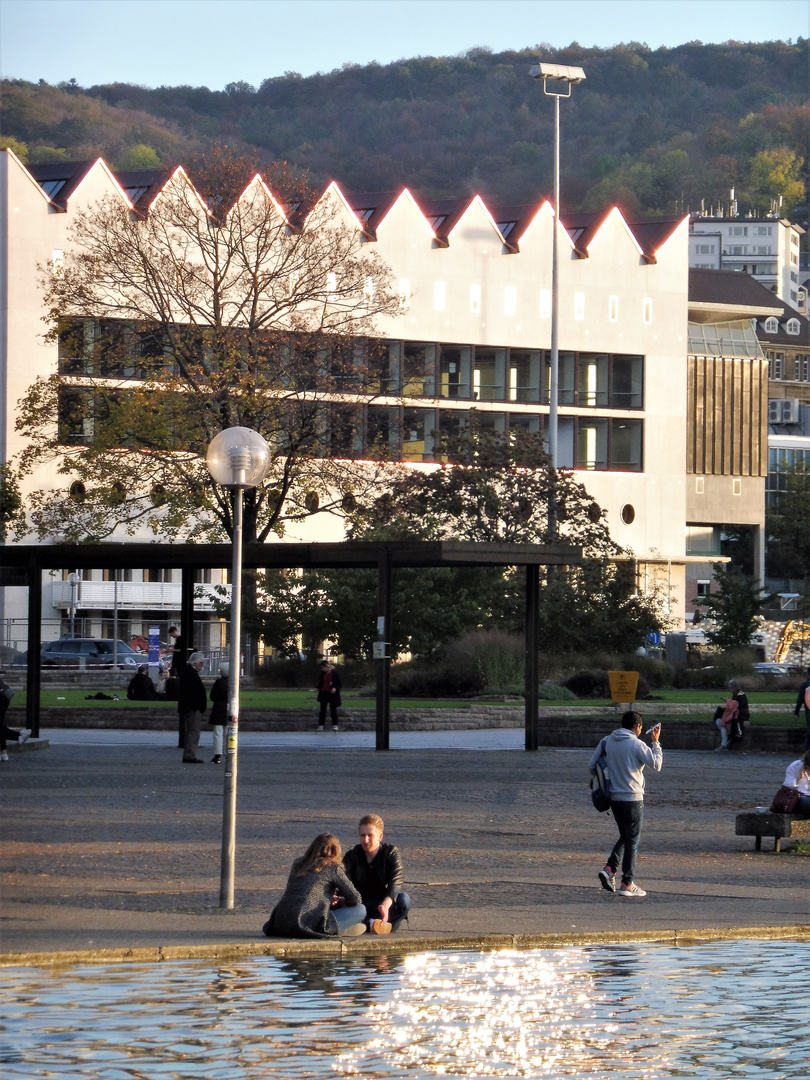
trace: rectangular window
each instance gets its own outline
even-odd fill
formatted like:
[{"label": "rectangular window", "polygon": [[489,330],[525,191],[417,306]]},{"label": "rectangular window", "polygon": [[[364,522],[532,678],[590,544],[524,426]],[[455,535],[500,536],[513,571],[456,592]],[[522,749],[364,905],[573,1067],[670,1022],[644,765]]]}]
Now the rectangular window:
[{"label": "rectangular window", "polygon": [[407,408],[403,410],[402,427],[402,460],[407,461],[427,461],[432,460],[432,451],[433,443],[432,434],[435,424],[434,414],[432,410]]},{"label": "rectangular window", "polygon": [[[572,352],[558,352],[558,404],[571,405],[575,404],[576,378],[576,354]],[[551,353],[544,350],[542,400],[543,404],[549,404],[550,398],[551,368]]]},{"label": "rectangular window", "polygon": [[549,319],[551,316],[551,292],[544,289],[540,291],[539,298],[540,319]]},{"label": "rectangular window", "polygon": [[473,400],[504,400],[504,379],[505,349],[496,349],[480,348],[476,347],[473,371]]},{"label": "rectangular window", "polygon": [[604,408],[608,406],[609,367],[609,358],[607,354],[593,354],[583,353],[579,355],[578,372],[578,389],[577,404],[581,406]]},{"label": "rectangular window", "polygon": [[529,350],[513,349],[509,351],[508,374],[509,385],[508,394],[508,400],[518,402],[538,402],[540,381],[539,375],[541,354],[540,350]]},{"label": "rectangular window", "polygon": [[741,496],[742,492],[742,480],[739,478],[733,478],[733,492],[732,492],[734,496]]},{"label": "rectangular window", "polygon": [[608,470],[608,442],[609,420],[603,419],[590,421],[580,418],[577,423],[577,448],[576,467],[580,469],[595,470]]},{"label": "rectangular window", "polygon": [[701,476],[702,477],[696,477],[695,484],[695,488],[696,494],[701,495],[705,494],[705,478]]},{"label": "rectangular window", "polygon": [[474,314],[479,314],[481,310],[481,288],[479,284],[471,284],[469,288],[470,312]]},{"label": "rectangular window", "polygon": [[619,297],[616,295],[609,296],[608,313],[609,322],[617,322],[619,317]]},{"label": "rectangular window", "polygon": [[646,325],[652,324],[653,318],[653,299],[648,297],[643,299],[643,323]]},{"label": "rectangular window", "polygon": [[446,398],[469,398],[471,390],[470,385],[471,350],[470,346],[462,346],[440,345],[439,350],[438,374],[439,378],[439,396]]},{"label": "rectangular window", "polygon": [[626,471],[642,471],[642,439],[643,429],[641,421],[613,419],[611,423],[610,466],[611,470]]},{"label": "rectangular window", "polygon": [[401,392],[405,397],[428,396],[432,393],[432,378],[435,352],[435,348],[432,344],[405,342],[402,349],[401,370]]},{"label": "rectangular window", "polygon": [[611,366],[610,406],[619,409],[643,409],[643,357],[630,355],[613,355]]}]

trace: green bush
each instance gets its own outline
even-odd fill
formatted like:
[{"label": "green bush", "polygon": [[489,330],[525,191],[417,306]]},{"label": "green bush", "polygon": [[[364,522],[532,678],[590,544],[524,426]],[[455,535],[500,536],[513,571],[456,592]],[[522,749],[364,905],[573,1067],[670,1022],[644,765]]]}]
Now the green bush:
[{"label": "green bush", "polygon": [[497,630],[479,630],[467,634],[450,644],[446,651],[446,661],[448,665],[479,676],[483,689],[495,691],[506,691],[513,686],[522,684],[524,679],[525,645],[520,637]]},{"label": "green bush", "polygon": [[538,700],[545,701],[577,701],[577,695],[567,688],[551,681],[546,681],[539,686],[538,693]]}]

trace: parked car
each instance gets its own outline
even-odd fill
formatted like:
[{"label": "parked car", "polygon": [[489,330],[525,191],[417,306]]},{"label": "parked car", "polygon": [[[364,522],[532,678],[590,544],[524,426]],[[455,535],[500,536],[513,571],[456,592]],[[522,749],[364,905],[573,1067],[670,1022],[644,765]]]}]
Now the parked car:
[{"label": "parked car", "polygon": [[[114,663],[114,649],[116,644],[113,639],[63,639],[43,643],[41,650],[41,667],[112,667]],[[117,644],[117,666],[134,668],[147,661],[148,657],[133,650],[128,644],[119,640]]]},{"label": "parked car", "polygon": [[789,665],[775,662],[758,662],[753,664],[753,668],[756,673],[763,675],[785,676],[790,674],[791,669]]}]

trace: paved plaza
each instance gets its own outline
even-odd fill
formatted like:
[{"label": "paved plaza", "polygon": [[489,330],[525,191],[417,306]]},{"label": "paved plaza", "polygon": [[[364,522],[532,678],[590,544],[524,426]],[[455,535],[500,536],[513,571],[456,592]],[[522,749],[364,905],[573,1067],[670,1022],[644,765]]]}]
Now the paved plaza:
[{"label": "paved plaza", "polygon": [[176,950],[181,954],[262,951],[268,944],[260,928],[286,880],[291,862],[319,831],[334,831],[346,847],[355,842],[357,820],[371,810],[386,820],[386,839],[400,846],[414,907],[409,924],[395,937],[374,940],[383,949],[508,938],[523,942],[554,935],[577,938],[625,935],[687,936],[693,931],[723,934],[755,929],[810,934],[810,858],[772,850],[771,840],[755,853],[753,839],[734,835],[736,812],[770,802],[791,755],[668,751],[663,728],[664,771],[648,775],[645,825],[637,881],[649,892],[645,899],[627,900],[602,891],[595,877],[616,837],[613,819],[592,809],[588,788],[588,750],[553,748],[525,754],[522,730],[391,733],[391,751],[376,753],[369,733],[245,733],[240,737],[235,910],[218,911],[223,769],[210,763],[210,733],[203,736],[204,766],[184,766],[172,732],[42,729],[48,748],[12,754],[0,773],[0,810],[3,822],[0,939],[2,963],[33,962],[81,951],[113,958],[128,950]]}]

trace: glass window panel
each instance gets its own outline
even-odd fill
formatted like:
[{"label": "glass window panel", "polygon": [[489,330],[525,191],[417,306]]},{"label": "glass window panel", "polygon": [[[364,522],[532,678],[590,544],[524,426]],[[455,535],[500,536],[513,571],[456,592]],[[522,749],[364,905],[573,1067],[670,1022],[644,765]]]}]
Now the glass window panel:
[{"label": "glass window panel", "polygon": [[498,349],[476,348],[473,372],[473,399],[478,400],[502,400],[504,396],[503,378],[505,359],[505,349]]},{"label": "glass window panel", "polygon": [[608,407],[608,397],[609,359],[608,354],[596,354],[584,353],[579,356],[578,373],[578,397],[577,401],[580,406],[595,407]]},{"label": "glass window panel", "polygon": [[641,421],[635,420],[631,421],[615,419],[611,423],[611,452],[610,469],[626,471],[640,471],[642,467],[642,440],[643,426]]},{"label": "glass window panel", "polygon": [[402,349],[401,370],[401,386],[402,394],[407,397],[428,396],[432,393],[432,377],[435,351],[433,346],[428,344],[405,342]]},{"label": "glass window panel", "polygon": [[439,397],[468,399],[471,393],[470,380],[471,348],[463,346],[441,345],[439,349]]},{"label": "glass window panel", "polygon": [[597,420],[589,421],[579,417],[577,424],[577,454],[576,467],[581,469],[596,470],[605,470],[608,466],[608,420]]},{"label": "glass window panel", "polygon": [[[558,354],[558,404],[565,405],[573,405],[575,400],[576,370],[576,355],[572,352],[560,352]],[[544,351],[544,372],[543,403],[548,405],[550,398],[550,367],[551,363],[550,352]]]},{"label": "glass window panel", "polygon": [[509,354],[508,373],[508,400],[520,402],[539,402],[539,379],[541,354],[540,350],[531,350],[511,349]]},{"label": "glass window panel", "polygon": [[403,410],[402,429],[402,459],[406,461],[427,461],[432,460],[434,417],[433,410],[406,408]]},{"label": "glass window panel", "polygon": [[612,357],[612,364],[610,401],[611,407],[623,409],[639,409],[643,407],[643,357],[618,355]]}]

